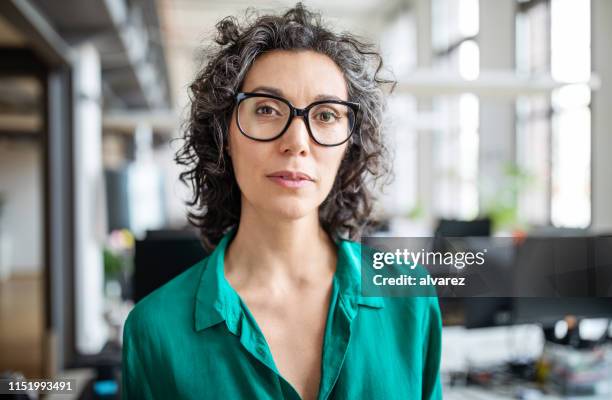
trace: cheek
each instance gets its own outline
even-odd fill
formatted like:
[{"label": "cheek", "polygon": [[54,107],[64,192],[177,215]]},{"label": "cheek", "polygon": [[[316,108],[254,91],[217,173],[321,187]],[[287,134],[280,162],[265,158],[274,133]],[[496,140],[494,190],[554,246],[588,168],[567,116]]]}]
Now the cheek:
[{"label": "cheek", "polygon": [[242,190],[244,184],[248,183],[249,177],[244,174],[249,171],[250,166],[256,161],[251,159],[253,156],[252,152],[249,152],[247,147],[248,143],[244,143],[244,141],[237,129],[234,118],[232,119],[229,130],[228,144],[229,148],[228,153],[230,156],[229,160],[232,164],[235,176],[239,186]]},{"label": "cheek", "polygon": [[257,143],[250,143],[248,139],[236,132],[231,131],[230,136],[231,160],[238,185],[243,190],[250,185],[254,185],[256,172],[262,170],[266,157],[261,152]]},{"label": "cheek", "polygon": [[345,146],[340,149],[333,149],[333,152],[330,151],[321,155],[318,160],[319,168],[319,175],[321,178],[321,190],[324,191],[323,195],[327,196],[332,187],[335,180],[344,155]]}]

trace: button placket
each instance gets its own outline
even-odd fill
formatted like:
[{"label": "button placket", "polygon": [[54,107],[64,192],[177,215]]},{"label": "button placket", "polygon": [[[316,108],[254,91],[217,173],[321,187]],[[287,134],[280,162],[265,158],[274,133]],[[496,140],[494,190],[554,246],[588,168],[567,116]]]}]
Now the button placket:
[{"label": "button placket", "polygon": [[331,394],[342,369],[350,340],[352,324],[356,311],[356,306],[353,301],[347,305],[342,295],[338,295],[337,298],[338,303],[332,321],[329,332],[326,332],[326,339],[330,340],[325,349],[323,355],[324,365],[319,393],[319,399],[327,400]]},{"label": "button placket", "polygon": [[250,353],[258,360],[276,374],[275,367],[271,359],[268,355],[265,342],[258,332],[256,328],[249,323],[243,313],[240,319],[240,324],[241,328],[240,335],[240,341],[245,349]]}]

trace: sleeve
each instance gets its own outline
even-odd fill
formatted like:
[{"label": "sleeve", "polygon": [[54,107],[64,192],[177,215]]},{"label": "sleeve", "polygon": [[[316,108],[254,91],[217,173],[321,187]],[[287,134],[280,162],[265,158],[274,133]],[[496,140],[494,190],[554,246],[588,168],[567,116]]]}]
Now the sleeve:
[{"label": "sleeve", "polygon": [[142,365],[137,343],[138,336],[133,327],[133,318],[128,317],[124,326],[123,337],[122,360],[122,370],[121,399],[126,400],[153,399],[150,387],[143,364]]},{"label": "sleeve", "polygon": [[442,326],[442,321],[441,314],[437,297],[426,297],[427,301],[427,307],[425,311],[423,330],[424,337],[423,356],[423,369],[422,398],[425,400],[438,400],[442,399],[442,390],[440,378],[441,348]]}]

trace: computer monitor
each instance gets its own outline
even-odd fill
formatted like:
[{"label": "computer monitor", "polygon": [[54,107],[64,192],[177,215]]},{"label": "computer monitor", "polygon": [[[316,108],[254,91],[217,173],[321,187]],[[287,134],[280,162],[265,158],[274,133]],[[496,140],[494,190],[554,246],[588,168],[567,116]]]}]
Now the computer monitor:
[{"label": "computer monitor", "polygon": [[[517,284],[528,291],[530,282],[537,281],[543,282],[544,287],[533,288],[542,293],[539,297],[518,296],[514,299],[513,316],[514,323],[539,323],[545,326],[551,325],[569,315],[581,318],[612,318],[612,235],[588,236],[530,237],[517,250]],[[554,276],[555,286],[548,287],[545,281],[550,279]],[[552,290],[560,290],[562,295],[556,296]],[[527,271],[537,271],[537,275],[524,273]]]},{"label": "computer monitor", "polygon": [[441,219],[438,221],[438,225],[435,232],[436,236],[490,236],[491,232],[491,220],[488,218],[481,218],[483,219],[465,220],[461,220]]},{"label": "computer monitor", "polygon": [[[471,327],[489,326],[495,324],[496,309],[504,309],[508,308],[503,300],[487,298],[468,298],[440,297],[439,302],[442,314],[443,324],[446,326],[452,326],[459,325]],[[467,221],[463,220],[439,219],[435,234],[436,237],[483,237],[490,236],[491,230],[491,220],[487,218]],[[441,242],[437,241],[433,246],[439,246]]]},{"label": "computer monitor", "polygon": [[135,250],[133,285],[133,302],[137,302],[150,293],[204,258],[207,254],[195,232],[179,230],[160,230],[158,231],[148,231],[144,240],[136,241]]},{"label": "computer monitor", "polygon": [[[505,298],[471,298],[464,301],[464,322],[466,327],[475,328],[515,324],[535,323],[547,327],[570,315],[580,318],[612,318],[612,235],[586,236],[569,236],[564,235],[556,237],[528,237],[523,244],[517,246],[514,267],[514,281],[516,296]],[[546,286],[554,280],[554,285]]]}]

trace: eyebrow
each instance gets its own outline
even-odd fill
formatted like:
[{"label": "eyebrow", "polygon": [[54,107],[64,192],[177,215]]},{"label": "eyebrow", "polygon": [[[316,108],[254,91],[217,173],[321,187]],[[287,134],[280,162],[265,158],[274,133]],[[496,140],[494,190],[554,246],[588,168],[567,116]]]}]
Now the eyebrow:
[{"label": "eyebrow", "polygon": [[[259,86],[249,91],[252,92],[266,92],[273,95],[285,98],[283,91],[279,89],[274,87],[266,86]],[[335,95],[329,94],[319,94],[314,97],[314,101],[328,100],[332,100],[347,101]]]}]

